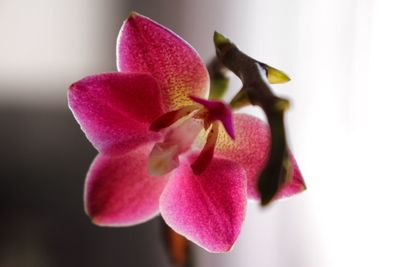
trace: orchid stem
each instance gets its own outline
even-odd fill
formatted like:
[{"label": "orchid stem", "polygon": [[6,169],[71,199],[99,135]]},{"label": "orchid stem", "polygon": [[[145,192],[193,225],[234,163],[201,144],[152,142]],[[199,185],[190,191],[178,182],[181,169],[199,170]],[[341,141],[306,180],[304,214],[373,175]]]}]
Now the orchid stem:
[{"label": "orchid stem", "polygon": [[209,99],[222,99],[224,96],[228,88],[229,79],[228,75],[229,71],[228,69],[224,67],[218,58],[214,58],[207,66],[208,71],[210,75],[210,92]]},{"label": "orchid stem", "polygon": [[171,228],[161,219],[161,225],[163,241],[166,251],[171,263],[171,267],[194,267],[194,265],[191,247],[190,241],[181,235],[177,233]]},{"label": "orchid stem", "polygon": [[[284,122],[284,112],[288,107],[289,101],[274,95],[267,81],[267,73],[264,64],[250,57],[238,49],[231,41],[221,34],[214,32],[214,41],[217,57],[223,65],[222,67],[230,70],[241,79],[243,86],[239,93],[240,98],[243,102],[243,95],[248,98],[249,102],[254,105],[260,106],[266,115],[271,129],[271,146],[268,159],[258,181],[258,188],[261,194],[261,203],[264,207],[273,199],[280,188],[284,184],[290,168]],[[209,75],[213,78],[213,73]]]}]

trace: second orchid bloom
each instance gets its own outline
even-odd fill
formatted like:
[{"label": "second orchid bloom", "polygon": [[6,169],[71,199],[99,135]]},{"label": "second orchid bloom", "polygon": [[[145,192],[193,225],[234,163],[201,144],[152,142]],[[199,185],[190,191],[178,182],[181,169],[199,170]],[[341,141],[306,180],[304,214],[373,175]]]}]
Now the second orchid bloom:
[{"label": "second orchid bloom", "polygon": [[[257,188],[257,178],[269,154],[270,132],[267,124],[259,119],[249,115],[232,113],[227,105],[219,101],[207,100],[209,91],[209,77],[205,66],[194,49],[174,33],[146,17],[133,12],[122,26],[117,43],[117,62],[118,72],[100,74],[87,77],[71,85],[68,95],[69,106],[87,137],[99,152],[89,169],[85,185],[85,210],[95,224],[106,226],[128,226],[145,222],[160,213],[166,223],[178,233],[211,252],[225,252],[230,250],[238,237],[245,215],[247,199],[259,199]],[[304,182],[294,159],[291,154],[292,171],[289,181],[279,192],[277,198],[289,196],[304,190]]]}]

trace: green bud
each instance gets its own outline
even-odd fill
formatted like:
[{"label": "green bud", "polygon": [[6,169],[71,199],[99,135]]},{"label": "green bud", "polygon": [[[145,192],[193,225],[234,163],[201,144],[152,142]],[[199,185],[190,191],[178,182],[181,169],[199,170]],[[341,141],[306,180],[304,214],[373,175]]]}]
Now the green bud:
[{"label": "green bud", "polygon": [[290,78],[282,71],[268,65],[266,65],[264,66],[266,70],[267,76],[268,81],[272,84],[276,84],[283,83],[290,81]]}]

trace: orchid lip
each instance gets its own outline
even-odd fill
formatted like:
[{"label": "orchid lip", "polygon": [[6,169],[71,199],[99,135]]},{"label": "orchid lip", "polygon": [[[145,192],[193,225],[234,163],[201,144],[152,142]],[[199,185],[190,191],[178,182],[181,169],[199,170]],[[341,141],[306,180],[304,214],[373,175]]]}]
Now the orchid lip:
[{"label": "orchid lip", "polygon": [[169,143],[156,143],[150,153],[148,161],[148,174],[152,176],[162,176],[170,172],[179,166],[178,151],[178,145]]},{"label": "orchid lip", "polygon": [[163,141],[155,144],[149,156],[148,165],[148,173],[153,176],[163,176],[179,166],[179,156],[189,150],[202,129],[203,129],[203,121],[192,118],[187,118],[186,120],[175,126],[173,126],[165,133]]}]

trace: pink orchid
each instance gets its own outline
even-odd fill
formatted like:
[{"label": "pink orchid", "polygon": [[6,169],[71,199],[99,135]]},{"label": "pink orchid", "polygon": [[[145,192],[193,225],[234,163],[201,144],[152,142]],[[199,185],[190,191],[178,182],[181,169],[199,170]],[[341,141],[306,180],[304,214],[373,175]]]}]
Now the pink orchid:
[{"label": "pink orchid", "polygon": [[[258,118],[243,114],[233,114],[227,105],[219,101],[206,100],[209,90],[209,77],[205,66],[194,49],[174,33],[146,17],[133,12],[124,23],[120,31],[117,44],[117,62],[118,72],[100,74],[87,77],[71,85],[68,95],[69,106],[87,137],[99,152],[88,172],[85,185],[85,210],[95,224],[106,226],[127,226],[142,223],[154,217],[160,212],[166,223],[177,232],[211,252],[225,252],[230,250],[238,237],[245,214],[247,199],[260,199],[257,187],[257,177],[267,158],[270,139],[270,132],[267,124]],[[304,189],[304,182],[294,159],[291,155],[293,170],[287,184],[279,191],[278,198],[292,195]]]}]

